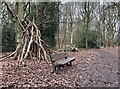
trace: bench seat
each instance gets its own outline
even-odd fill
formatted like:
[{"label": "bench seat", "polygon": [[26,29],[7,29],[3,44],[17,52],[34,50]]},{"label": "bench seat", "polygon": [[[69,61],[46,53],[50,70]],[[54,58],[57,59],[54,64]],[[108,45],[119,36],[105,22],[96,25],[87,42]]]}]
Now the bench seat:
[{"label": "bench seat", "polygon": [[71,61],[74,61],[75,59],[75,57],[68,57],[66,58],[67,59],[63,58],[54,62],[54,64],[59,64],[63,65]]},{"label": "bench seat", "polygon": [[60,69],[61,65],[66,65],[71,66],[73,61],[77,58],[73,57],[70,57],[67,53],[59,53],[55,54],[51,54],[50,57],[53,68],[53,72],[55,72],[55,71]]}]

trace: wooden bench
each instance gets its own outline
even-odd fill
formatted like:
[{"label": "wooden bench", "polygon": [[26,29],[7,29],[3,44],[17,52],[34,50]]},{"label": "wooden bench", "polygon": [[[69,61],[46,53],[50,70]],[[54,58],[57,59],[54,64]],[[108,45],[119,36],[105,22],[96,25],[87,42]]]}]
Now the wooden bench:
[{"label": "wooden bench", "polygon": [[70,57],[68,54],[64,53],[58,53],[56,54],[51,54],[51,56],[50,57],[53,68],[53,72],[55,72],[55,71],[60,69],[60,67],[65,66],[63,65],[72,66],[72,62],[77,58],[73,57]]}]

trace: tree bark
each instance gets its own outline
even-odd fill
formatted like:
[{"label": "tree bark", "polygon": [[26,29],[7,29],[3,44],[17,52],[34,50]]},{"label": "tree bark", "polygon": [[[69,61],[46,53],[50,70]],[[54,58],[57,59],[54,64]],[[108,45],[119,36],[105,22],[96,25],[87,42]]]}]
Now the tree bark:
[{"label": "tree bark", "polygon": [[[23,8],[25,4],[23,3],[25,2],[16,2],[15,8],[16,10],[15,9],[15,14],[18,15],[18,16],[21,22],[22,21],[24,20],[24,12]],[[21,32],[19,24],[18,19],[15,20],[16,34],[17,35],[16,37],[17,47],[20,43],[20,41],[22,37],[21,34]]]},{"label": "tree bark", "polygon": [[86,38],[85,39],[85,48],[88,49],[88,34],[89,28],[90,16],[90,9],[89,5],[90,7],[89,2],[85,2],[85,8],[84,6],[85,12],[85,32],[86,30],[85,34]]},{"label": "tree bark", "polygon": [[105,6],[103,4],[103,9],[102,14],[103,12],[102,17],[103,18],[102,20],[103,30],[103,34],[102,32],[103,36],[102,34],[103,40],[102,38],[103,42],[103,47],[106,47],[106,40],[105,27],[105,12],[104,8]]}]

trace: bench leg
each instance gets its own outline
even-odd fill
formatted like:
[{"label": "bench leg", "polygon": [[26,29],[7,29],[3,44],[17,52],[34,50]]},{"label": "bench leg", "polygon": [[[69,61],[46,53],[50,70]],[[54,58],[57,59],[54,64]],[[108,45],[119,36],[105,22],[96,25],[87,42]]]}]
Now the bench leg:
[{"label": "bench leg", "polygon": [[53,74],[56,70],[56,66],[53,66],[53,72],[52,70]]},{"label": "bench leg", "polygon": [[53,68],[53,73],[60,70],[60,66],[58,65],[54,65]]},{"label": "bench leg", "polygon": [[71,61],[67,63],[67,66],[72,66],[72,61]]},{"label": "bench leg", "polygon": [[56,67],[56,70],[60,70],[60,66],[58,64]]}]

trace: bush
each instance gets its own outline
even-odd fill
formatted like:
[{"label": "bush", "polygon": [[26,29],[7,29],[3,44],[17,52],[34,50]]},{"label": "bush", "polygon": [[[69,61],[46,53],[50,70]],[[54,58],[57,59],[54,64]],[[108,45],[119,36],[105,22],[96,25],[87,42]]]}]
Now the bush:
[{"label": "bush", "polygon": [[7,52],[14,51],[16,47],[16,43],[15,38],[16,34],[15,33],[15,27],[13,23],[6,23],[3,25],[2,32],[2,52]]},{"label": "bush", "polygon": [[[97,42],[97,38],[96,31],[90,30],[88,33],[88,48],[100,48],[100,47]],[[82,31],[78,31],[78,32],[77,36],[78,34],[78,40],[76,44],[77,47],[80,48],[85,48],[85,35]]]}]

